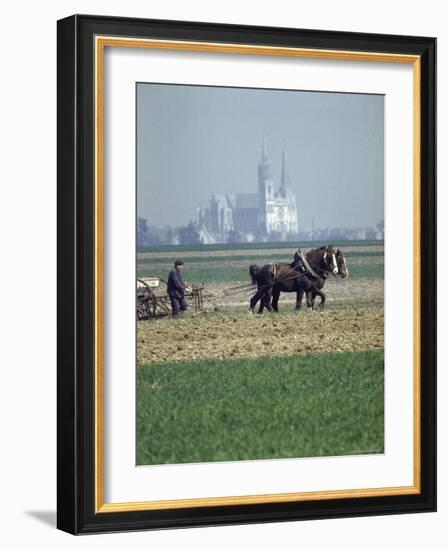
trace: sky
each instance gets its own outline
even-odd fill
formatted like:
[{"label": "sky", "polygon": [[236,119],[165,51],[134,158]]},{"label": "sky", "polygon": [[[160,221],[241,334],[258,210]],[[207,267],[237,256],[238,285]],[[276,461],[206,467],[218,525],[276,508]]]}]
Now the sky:
[{"label": "sky", "polygon": [[183,225],[195,218],[197,207],[205,206],[212,193],[256,193],[258,186],[258,167],[264,134],[276,188],[280,182],[282,151],[284,146],[292,186],[296,194],[300,230],[310,229],[313,220],[315,228],[372,226],[384,219],[384,96],[380,95],[255,89],[137,83],[137,213],[152,225]]}]

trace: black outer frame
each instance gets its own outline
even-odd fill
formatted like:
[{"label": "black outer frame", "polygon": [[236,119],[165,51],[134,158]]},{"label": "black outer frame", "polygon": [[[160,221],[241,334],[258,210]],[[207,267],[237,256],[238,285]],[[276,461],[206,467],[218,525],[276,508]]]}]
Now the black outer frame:
[{"label": "black outer frame", "polygon": [[[57,91],[58,137],[58,287],[57,460],[57,527],[72,534],[283,521],[436,511],[436,144],[436,38],[261,27],[79,15],[75,15],[58,21],[58,87]],[[419,55],[421,59],[421,233],[422,268],[421,280],[421,493],[417,495],[355,498],[309,502],[238,505],[152,511],[94,513],[94,253],[94,35],[201,41]]]}]

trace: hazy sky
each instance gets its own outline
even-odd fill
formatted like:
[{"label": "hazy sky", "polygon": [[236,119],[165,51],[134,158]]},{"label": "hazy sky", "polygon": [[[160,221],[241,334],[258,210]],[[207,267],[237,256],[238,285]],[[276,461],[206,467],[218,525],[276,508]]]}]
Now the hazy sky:
[{"label": "hazy sky", "polygon": [[197,207],[206,205],[211,193],[257,193],[258,180],[257,167],[261,154],[263,132],[277,188],[280,182],[282,148],[284,142],[292,185],[297,195],[299,229],[310,229],[312,217],[316,227],[352,227],[373,225],[383,219],[384,119],[384,97],[380,95],[350,94],[153,84],[137,84],[137,215],[147,219],[150,225],[181,225],[195,217]]}]

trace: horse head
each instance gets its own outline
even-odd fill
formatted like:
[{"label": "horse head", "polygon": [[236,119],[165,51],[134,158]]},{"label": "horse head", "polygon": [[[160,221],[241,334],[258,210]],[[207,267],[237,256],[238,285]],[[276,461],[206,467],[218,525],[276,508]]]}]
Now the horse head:
[{"label": "horse head", "polygon": [[336,253],[332,244],[322,248],[325,250],[323,255],[322,260],[326,267],[328,271],[334,275],[337,275],[339,271],[338,268],[338,264],[336,258]]},{"label": "horse head", "polygon": [[341,275],[342,279],[344,279],[348,278],[349,272],[344,255],[340,249],[336,249],[336,259],[339,272],[340,276]]}]

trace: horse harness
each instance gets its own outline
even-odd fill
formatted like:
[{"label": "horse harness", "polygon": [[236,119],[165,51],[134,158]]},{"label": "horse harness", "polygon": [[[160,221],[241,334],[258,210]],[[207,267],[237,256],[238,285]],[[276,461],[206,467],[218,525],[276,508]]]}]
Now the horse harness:
[{"label": "horse harness", "polygon": [[319,277],[321,277],[325,279],[327,279],[329,275],[331,270],[328,265],[327,262],[326,258],[328,253],[328,250],[326,250],[323,259],[327,265],[327,269],[324,269],[318,266],[316,266],[310,262],[309,263],[312,267],[313,269],[319,273]]},{"label": "horse harness", "polygon": [[[327,279],[330,272],[327,265],[327,270],[315,265],[310,261],[301,253],[299,256],[302,261],[301,265],[299,264],[294,266],[294,263],[288,264],[291,269],[294,269],[298,273],[293,277],[289,277],[287,280],[298,278],[304,276],[309,276],[313,279]],[[277,281],[277,277],[279,268],[279,264],[275,263],[271,263],[271,272],[273,276],[273,285]],[[326,250],[324,257],[325,263],[326,261],[327,251]]]}]

